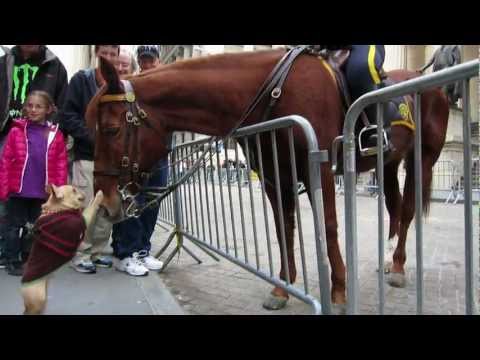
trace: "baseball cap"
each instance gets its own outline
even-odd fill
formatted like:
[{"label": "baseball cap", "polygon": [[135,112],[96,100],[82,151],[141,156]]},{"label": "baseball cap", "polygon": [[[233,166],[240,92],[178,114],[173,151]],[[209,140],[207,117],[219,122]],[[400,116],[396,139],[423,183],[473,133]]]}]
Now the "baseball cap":
[{"label": "baseball cap", "polygon": [[137,58],[147,56],[155,58],[159,58],[159,54],[158,47],[155,45],[140,45],[137,49],[136,54],[137,52]]}]

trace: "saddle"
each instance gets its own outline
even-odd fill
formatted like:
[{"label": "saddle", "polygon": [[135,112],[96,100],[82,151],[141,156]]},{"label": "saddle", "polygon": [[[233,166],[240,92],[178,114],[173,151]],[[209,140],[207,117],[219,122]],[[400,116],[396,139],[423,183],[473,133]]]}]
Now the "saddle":
[{"label": "saddle", "polygon": [[[345,116],[352,103],[349,87],[344,72],[344,66],[350,55],[350,50],[339,50],[335,51],[322,51],[315,54],[320,58],[336,82],[340,93],[343,109]],[[357,123],[355,134],[357,141],[357,153],[363,157],[374,156],[377,152],[377,146],[368,145],[373,137],[376,141],[377,133],[376,119],[369,119],[365,111],[360,114],[361,123]],[[405,96],[402,98],[391,99],[387,107],[387,116],[392,117],[391,111],[397,114],[396,119],[391,122],[391,126],[404,126],[414,131],[415,125],[412,116],[413,104],[413,100],[411,96]],[[337,157],[339,149],[338,143],[342,140],[343,136],[339,136],[334,142],[332,154],[333,166],[334,173],[343,170],[337,166]],[[382,69],[380,76],[385,86],[389,86],[395,84],[386,74]],[[388,140],[386,133],[384,132],[383,140],[384,146],[384,151],[388,153],[392,150],[391,145]]]}]

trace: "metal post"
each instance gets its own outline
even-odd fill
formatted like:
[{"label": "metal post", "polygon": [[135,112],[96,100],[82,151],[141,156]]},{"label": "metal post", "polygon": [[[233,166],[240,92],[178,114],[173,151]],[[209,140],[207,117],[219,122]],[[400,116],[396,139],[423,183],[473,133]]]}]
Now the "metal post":
[{"label": "metal post", "polygon": [[322,306],[322,313],[329,316],[332,312],[330,293],[331,284],[330,283],[330,271],[327,259],[326,233],[323,197],[321,175],[321,161],[328,161],[328,153],[325,151],[312,150],[310,147],[309,156],[309,179],[311,195],[312,211],[314,223],[317,260],[317,265],[319,278],[321,302]]},{"label": "metal post", "polygon": [[355,152],[355,139],[353,129],[353,124],[350,131],[345,132],[344,151],[344,188],[345,218],[346,222],[345,231],[347,269],[347,314],[352,315],[358,313],[358,260],[357,237],[356,197],[356,175]]},{"label": "metal post", "polygon": [[377,172],[376,172],[378,188],[378,249],[379,261],[378,266],[379,306],[379,313],[383,315],[384,313],[385,292],[384,287],[385,282],[384,269],[384,156],[383,141],[384,137],[383,130],[384,107],[382,103],[377,103],[377,160]]},{"label": "metal post", "polygon": [[416,261],[417,305],[417,314],[423,314],[423,295],[424,291],[423,272],[423,225],[422,220],[423,212],[422,181],[423,177],[422,170],[422,157],[421,138],[422,130],[421,107],[421,97],[419,93],[415,93],[414,100],[415,122],[416,120],[415,133],[414,158],[415,178],[415,214],[416,236]]},{"label": "metal post", "polygon": [[284,279],[289,286],[291,284],[290,273],[289,269],[288,256],[286,242],[285,225],[283,209],[283,203],[282,199],[280,179],[279,174],[279,167],[277,149],[276,135],[275,131],[271,131],[272,148],[274,169],[275,183],[277,206],[278,213],[277,214],[279,220],[278,222],[280,229],[280,243],[282,251],[282,260],[284,269],[285,279]]},{"label": "metal post", "polygon": [[295,205],[296,211],[296,216],[298,228],[298,234],[299,238],[300,250],[302,265],[302,270],[304,282],[304,287],[306,295],[309,293],[308,278],[304,245],[302,224],[301,217],[299,199],[298,191],[297,168],[295,155],[294,141],[293,132],[293,128],[289,126],[288,131],[289,147],[291,163],[292,179],[292,189],[294,196]]},{"label": "metal post", "polygon": [[259,177],[262,194],[262,198],[264,218],[266,234],[267,243],[267,247],[269,262],[270,275],[273,276],[274,270],[273,268],[271,244],[269,226],[267,212],[267,208],[265,190],[265,180],[263,168],[263,162],[262,149],[260,141],[260,135],[256,133],[256,143],[258,155]]},{"label": "metal post", "polygon": [[471,139],[470,110],[469,81],[468,79],[463,82],[463,133],[464,155],[464,205],[465,227],[465,283],[466,287],[465,292],[466,312],[469,316],[475,314],[475,298],[476,294],[474,290],[476,288],[475,283],[474,255],[472,226],[473,222],[472,205],[472,176]]}]

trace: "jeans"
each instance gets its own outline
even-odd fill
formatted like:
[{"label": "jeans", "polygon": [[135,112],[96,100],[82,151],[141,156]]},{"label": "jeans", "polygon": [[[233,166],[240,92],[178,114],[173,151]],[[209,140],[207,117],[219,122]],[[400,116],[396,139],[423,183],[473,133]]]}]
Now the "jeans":
[{"label": "jeans", "polygon": [[10,197],[7,203],[8,221],[4,233],[5,239],[4,250],[7,261],[12,262],[19,261],[21,252],[23,250],[28,250],[29,244],[22,244],[20,236],[20,229],[25,226],[27,222],[34,223],[40,215],[41,211],[41,206],[46,200],[40,199],[14,197]]},{"label": "jeans", "polygon": [[[159,211],[159,206],[154,207],[146,209],[142,212],[139,218],[131,218],[125,221],[118,223],[113,226],[112,237],[112,246],[114,256],[121,260],[127,257],[131,257],[133,253],[144,250],[148,254],[151,249],[151,237],[155,229]],[[153,172],[151,177],[146,184],[146,186],[166,186],[168,177],[168,159],[166,158],[158,162],[154,169],[161,169]],[[139,194],[138,199],[140,204],[145,203],[145,198]]]}]

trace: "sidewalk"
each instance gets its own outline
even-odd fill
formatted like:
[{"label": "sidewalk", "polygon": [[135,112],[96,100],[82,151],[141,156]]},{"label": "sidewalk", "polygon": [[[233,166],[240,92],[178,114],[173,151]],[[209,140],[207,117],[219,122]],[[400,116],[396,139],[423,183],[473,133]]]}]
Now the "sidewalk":
[{"label": "sidewalk", "polygon": [[[50,282],[46,315],[181,315],[186,314],[164,285],[163,281],[157,273],[151,271],[147,277],[133,277],[113,269],[97,269],[97,274],[79,274],[67,265],[54,274]],[[23,302],[19,291],[21,278],[8,275],[4,269],[0,269],[0,315],[21,315],[23,311]]]}]

